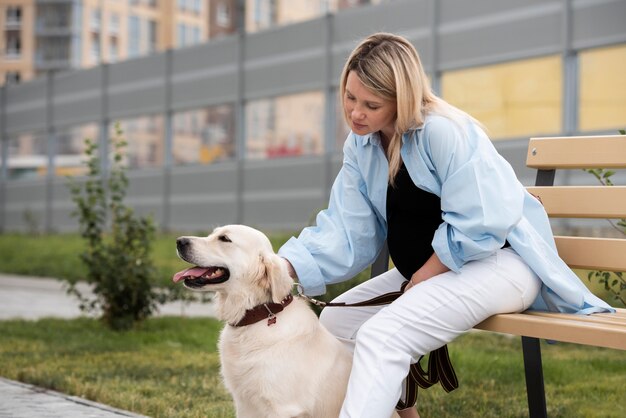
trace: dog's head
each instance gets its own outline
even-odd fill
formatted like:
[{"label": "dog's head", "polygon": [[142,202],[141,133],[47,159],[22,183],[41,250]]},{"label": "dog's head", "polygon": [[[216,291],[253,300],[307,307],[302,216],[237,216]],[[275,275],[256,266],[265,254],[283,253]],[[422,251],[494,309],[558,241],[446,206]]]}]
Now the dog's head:
[{"label": "dog's head", "polygon": [[186,288],[196,291],[217,292],[222,300],[226,299],[236,300],[246,308],[271,301],[278,303],[290,292],[293,281],[288,275],[284,261],[274,253],[269,239],[260,231],[243,225],[230,225],[216,228],[208,237],[181,236],[176,240],[178,257],[195,266],[174,274],[173,282],[183,282]]}]

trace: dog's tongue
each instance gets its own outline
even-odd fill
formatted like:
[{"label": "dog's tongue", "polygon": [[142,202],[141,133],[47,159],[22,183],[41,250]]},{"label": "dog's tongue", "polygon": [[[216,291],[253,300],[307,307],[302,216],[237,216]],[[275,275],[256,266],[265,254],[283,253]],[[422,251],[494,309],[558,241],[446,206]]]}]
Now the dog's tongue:
[{"label": "dog's tongue", "polygon": [[205,274],[211,268],[201,267],[194,267],[183,270],[177,273],[173,276],[173,282],[176,283],[188,277],[199,277]]}]

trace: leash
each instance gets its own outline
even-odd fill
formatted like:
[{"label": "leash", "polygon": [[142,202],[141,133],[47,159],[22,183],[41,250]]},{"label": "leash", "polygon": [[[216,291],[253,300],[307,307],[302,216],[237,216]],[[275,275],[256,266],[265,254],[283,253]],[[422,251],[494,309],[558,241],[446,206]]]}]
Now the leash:
[{"label": "leash", "polygon": [[[396,406],[396,410],[402,410],[413,406],[417,403],[418,388],[426,389],[438,383],[440,383],[444,390],[448,393],[458,388],[459,384],[448,353],[447,344],[429,353],[427,370],[424,370],[420,364],[424,356],[421,356],[418,361],[410,366],[410,370],[406,380],[405,388],[406,400],[400,399]],[[406,285],[410,282],[406,281],[402,285],[399,291],[386,293],[364,301],[354,303],[332,302],[323,302],[310,297],[304,294],[304,289],[300,283],[293,283],[297,293],[297,296],[317,306],[323,307],[363,307],[387,305],[394,301],[403,294]]]}]

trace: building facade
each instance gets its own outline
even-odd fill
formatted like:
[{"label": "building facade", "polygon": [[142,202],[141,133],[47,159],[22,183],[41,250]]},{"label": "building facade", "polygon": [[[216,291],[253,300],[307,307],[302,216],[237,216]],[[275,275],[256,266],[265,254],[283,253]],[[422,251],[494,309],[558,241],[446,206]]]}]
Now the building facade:
[{"label": "building facade", "polygon": [[151,54],[169,49],[194,45],[206,41],[210,34],[209,6],[206,2],[197,0],[0,0],[0,23],[3,29],[0,41],[5,48],[0,60],[0,82],[15,83],[26,81],[50,72],[93,67],[105,63],[110,63]]}]

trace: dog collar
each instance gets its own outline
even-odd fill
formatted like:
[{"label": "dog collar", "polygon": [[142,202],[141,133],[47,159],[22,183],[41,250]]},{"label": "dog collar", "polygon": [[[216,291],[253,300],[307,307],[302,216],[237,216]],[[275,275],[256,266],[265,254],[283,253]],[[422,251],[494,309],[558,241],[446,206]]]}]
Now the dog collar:
[{"label": "dog collar", "polygon": [[269,326],[275,324],[277,320],[276,315],[283,310],[293,301],[293,296],[289,294],[279,303],[270,303],[262,304],[247,310],[243,318],[235,324],[230,324],[231,326],[238,327],[250,325],[261,321],[267,318],[267,325]]}]

